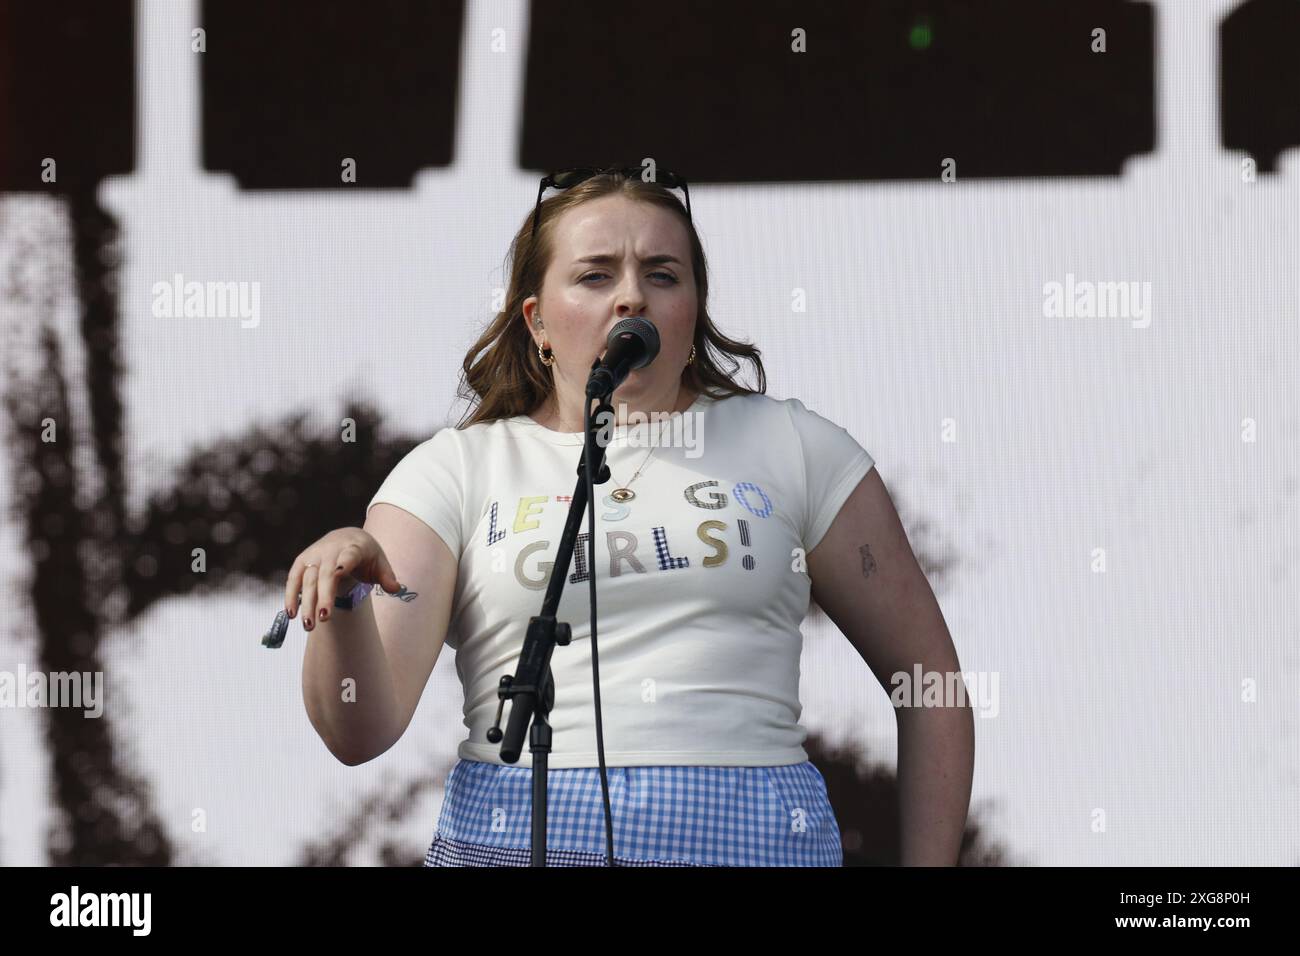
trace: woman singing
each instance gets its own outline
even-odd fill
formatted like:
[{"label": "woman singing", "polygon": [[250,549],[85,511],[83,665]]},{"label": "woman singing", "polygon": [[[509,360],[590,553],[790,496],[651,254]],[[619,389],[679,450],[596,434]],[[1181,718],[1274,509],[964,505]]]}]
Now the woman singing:
[{"label": "woman singing", "polygon": [[[571,623],[573,640],[550,658],[555,687],[548,779],[548,865],[841,866],[840,832],[822,777],[807,757],[798,692],[802,621],[813,598],[852,643],[888,694],[896,674],[960,671],[952,639],[870,455],[843,429],[793,399],[768,398],[759,349],[720,334],[707,312],[707,266],[683,180],[669,172],[645,182],[639,169],[566,171],[543,180],[537,205],[513,239],[506,304],[463,361],[469,420],[437,432],[399,461],[370,502],[364,527],[333,530],[297,556],[286,583],[286,609],[295,614],[300,593],[309,640],[303,678],[307,715],[333,755],[354,766],[390,749],[409,725],[444,641],[455,649],[466,727],[425,863],[431,866],[527,865],[531,858],[531,754],[507,765],[486,735],[496,718],[500,677],[515,673],[529,618],[539,612],[574,489],[583,441],[585,385],[613,325],[640,315],[659,331],[661,351],[612,393],[617,422],[606,452],[611,481],[595,486],[596,539],[591,562],[585,514],[556,619]],[[906,864],[955,864],[966,816],[973,762],[973,723],[968,707],[898,707],[902,861]],[[594,571],[598,586],[596,655],[606,775],[603,783],[597,744],[588,581]],[[758,390],[733,380],[738,357],[753,363]],[[607,860],[604,783],[612,812],[614,860]],[[542,202],[547,185],[562,191]]]}]

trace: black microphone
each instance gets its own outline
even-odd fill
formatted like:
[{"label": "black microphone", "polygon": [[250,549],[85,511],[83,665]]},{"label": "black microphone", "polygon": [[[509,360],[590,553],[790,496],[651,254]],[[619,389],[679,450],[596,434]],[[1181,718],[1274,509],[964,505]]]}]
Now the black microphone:
[{"label": "black microphone", "polygon": [[611,330],[607,339],[607,347],[604,357],[592,371],[586,389],[588,399],[607,396],[617,389],[632,371],[648,365],[660,351],[660,338],[654,325],[640,316],[630,316],[618,322]]}]

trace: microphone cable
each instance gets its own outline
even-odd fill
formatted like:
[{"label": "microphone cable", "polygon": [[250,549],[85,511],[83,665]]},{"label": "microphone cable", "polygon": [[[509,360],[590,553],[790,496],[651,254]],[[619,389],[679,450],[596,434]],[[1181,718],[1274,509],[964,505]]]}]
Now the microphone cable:
[{"label": "microphone cable", "polygon": [[597,634],[596,568],[594,550],[595,533],[594,496],[595,486],[593,468],[596,440],[591,428],[592,398],[584,398],[584,434],[586,465],[583,470],[587,493],[588,520],[587,563],[589,575],[589,595],[591,630],[591,650],[597,750],[606,827],[606,866],[615,867],[612,817],[603,742],[603,733],[598,666]]}]

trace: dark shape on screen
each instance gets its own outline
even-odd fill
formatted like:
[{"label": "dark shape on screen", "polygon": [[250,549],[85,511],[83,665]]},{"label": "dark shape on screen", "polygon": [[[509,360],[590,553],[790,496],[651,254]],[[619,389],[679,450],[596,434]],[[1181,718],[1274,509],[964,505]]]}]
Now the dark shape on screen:
[{"label": "dark shape on screen", "polygon": [[[12,304],[40,320],[39,366],[11,361],[6,365],[4,401],[11,439],[7,464],[14,479],[14,506],[33,565],[29,588],[37,670],[52,674],[104,674],[107,705],[96,719],[75,707],[45,707],[41,711],[51,770],[52,819],[45,837],[51,865],[166,865],[172,861],[172,844],[153,806],[152,785],[136,765],[122,703],[117,703],[112,672],[106,673],[101,644],[113,627],[110,596],[120,587],[123,518],[122,419],[117,334],[120,323],[115,293],[117,224],[96,205],[90,193],[79,189],[67,198],[67,210],[75,231],[71,276],[63,247],[49,235],[14,232],[20,260],[42,264],[42,269],[16,272],[4,289]],[[59,274],[77,289],[84,365],[71,360],[54,328],[55,297],[38,276]],[[90,419],[86,421],[70,398],[69,368],[84,369]],[[47,423],[56,427],[55,440],[44,440]]]},{"label": "dark shape on screen", "polygon": [[[306,426],[306,412],[192,449],[165,487],[151,494],[141,514],[133,515],[123,561],[128,600],[125,612],[127,620],[145,613],[158,600],[182,594],[227,592],[247,585],[260,590],[268,582],[282,588],[294,558],[304,546],[334,528],[363,525],[369,499],[398,461],[419,442],[412,440],[379,440],[380,416],[370,405],[349,403],[341,416],[355,420],[356,442],[340,442],[338,432]],[[200,544],[206,549],[206,573],[193,574],[191,549]],[[279,605],[268,606],[268,622]],[[294,619],[301,637],[301,614]]]},{"label": "dark shape on screen", "polygon": [[[695,182],[763,182],[938,179],[944,158],[954,158],[959,178],[1121,175],[1126,158],[1154,151],[1156,141],[1154,16],[1152,4],[1118,0],[1066,4],[1031,0],[908,0],[886,3],[723,0],[706,4],[677,0],[656,3],[631,29],[625,17],[576,15],[569,0],[533,0],[530,11],[519,166],[538,171],[647,157]],[[1106,53],[1093,53],[1093,30],[1106,30]],[[793,52],[795,28],[805,30],[807,52]]]},{"label": "dark shape on screen", "polygon": [[[46,3],[23,0],[0,0],[0,192],[36,193],[88,192],[106,176],[133,173],[135,166],[135,17],[133,0],[62,0]],[[57,183],[42,180],[43,164],[49,158],[56,163]]]},{"label": "dark shape on screen", "polygon": [[[385,866],[423,866],[426,845],[431,842],[435,824],[429,816],[427,837],[421,836],[412,843],[405,843],[393,833],[430,805],[426,798],[442,788],[455,760],[451,760],[435,772],[417,775],[399,784],[387,777],[370,795],[350,806],[340,821],[329,831],[300,846],[294,866],[339,866],[375,863]],[[363,860],[362,853],[368,847],[373,847],[373,856]]]},{"label": "dark shape on screen", "polygon": [[1220,107],[1222,144],[1225,149],[1242,150],[1255,158],[1258,172],[1275,173],[1280,152],[1300,145],[1300,59],[1295,54],[1295,43],[1300,34],[1300,4],[1290,0],[1247,0],[1225,17],[1220,26]]},{"label": "dark shape on screen", "polygon": [[[266,3],[261,0],[204,0],[201,8],[207,51],[201,54],[203,168],[231,173],[243,189],[409,188],[418,170],[451,165],[465,3],[421,0],[314,0],[309,5]],[[343,160],[356,160],[356,183],[343,182]]]},{"label": "dark shape on screen", "polygon": [[[832,746],[818,734],[811,733],[802,746],[825,779],[829,798],[840,827],[845,866],[898,866],[901,862],[898,779],[895,768],[872,759],[865,747]],[[981,810],[971,807],[963,834],[957,862],[958,866],[1000,866],[1024,864],[1011,858],[1009,850],[991,836]]]}]

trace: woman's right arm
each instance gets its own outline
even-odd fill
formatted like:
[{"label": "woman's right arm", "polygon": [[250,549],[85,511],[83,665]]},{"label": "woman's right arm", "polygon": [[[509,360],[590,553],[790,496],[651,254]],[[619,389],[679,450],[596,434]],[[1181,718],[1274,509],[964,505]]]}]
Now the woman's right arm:
[{"label": "woman's right arm", "polygon": [[[290,613],[297,613],[295,579],[302,582],[303,621],[309,635],[303,668],[303,697],[309,720],[332,754],[345,764],[356,765],[373,759],[391,748],[409,725],[443,645],[450,619],[457,575],[457,560],[440,536],[414,515],[381,501],[369,510],[364,529],[337,529],[304,551],[295,562],[287,589],[295,597],[289,601]],[[352,612],[333,608],[333,599],[361,580],[394,592],[398,581],[415,596],[409,602],[376,590]],[[337,577],[318,572],[343,565]],[[320,569],[304,573],[302,565],[318,562]]]}]

